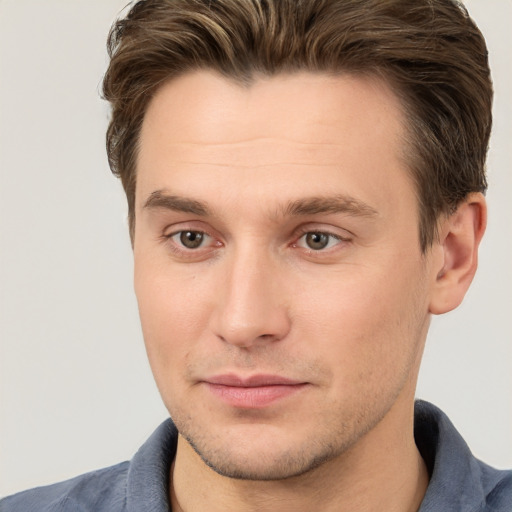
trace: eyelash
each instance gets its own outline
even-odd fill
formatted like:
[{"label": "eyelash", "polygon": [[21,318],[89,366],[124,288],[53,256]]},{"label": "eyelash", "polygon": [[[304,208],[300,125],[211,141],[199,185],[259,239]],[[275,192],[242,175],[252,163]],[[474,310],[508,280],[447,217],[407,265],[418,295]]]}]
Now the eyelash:
[{"label": "eyelash", "polygon": [[[215,241],[215,237],[203,230],[197,229],[182,229],[162,236],[163,240],[170,248],[173,252],[179,256],[185,256],[191,258],[205,256],[204,249],[210,249],[206,252],[209,252],[217,247],[222,247],[223,243],[219,241]],[[301,249],[309,255],[320,257],[324,254],[329,254],[339,244],[344,242],[349,243],[351,238],[341,236],[325,230],[317,229],[319,230],[312,229],[306,225],[293,235],[294,242],[289,246]],[[185,233],[192,233],[212,239],[214,243],[213,247],[203,246],[203,242],[196,248],[187,248],[179,240],[172,240],[176,237],[181,236]],[[323,235],[329,238],[326,247],[316,249],[300,246],[299,241],[307,235]],[[334,239],[336,242],[333,247],[328,247],[329,243]]]},{"label": "eyelash", "polygon": [[[162,236],[164,241],[170,248],[173,252],[181,256],[184,255],[191,257],[198,256],[202,248],[204,250],[203,243],[196,248],[188,248],[186,247],[178,241],[173,239],[182,235],[185,233],[192,233],[215,240],[213,236],[209,234],[205,231],[197,229],[182,229]],[[215,242],[213,246],[219,247],[223,245],[221,242]],[[204,251],[200,254],[204,255]]]},{"label": "eyelash", "polygon": [[[297,241],[292,244],[293,247],[297,247],[300,240],[304,237],[310,234],[313,235],[322,235],[326,236],[331,240],[335,240],[338,242],[334,245],[344,242],[348,242],[351,240],[347,237],[344,237],[338,234],[333,233],[325,230],[320,229],[316,230],[309,227],[305,227],[300,229],[299,233],[294,237]],[[326,249],[324,248],[316,249],[301,247],[310,254],[317,255],[321,253],[327,253],[330,248]]]}]

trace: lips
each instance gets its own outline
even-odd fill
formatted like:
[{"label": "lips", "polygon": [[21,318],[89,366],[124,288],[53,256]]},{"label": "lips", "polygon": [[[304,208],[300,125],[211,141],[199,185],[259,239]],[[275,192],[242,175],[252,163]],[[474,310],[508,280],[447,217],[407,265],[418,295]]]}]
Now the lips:
[{"label": "lips", "polygon": [[283,400],[294,395],[306,387],[307,383],[290,379],[276,375],[255,375],[248,377],[244,377],[233,374],[227,374],[210,377],[203,382],[211,394],[216,398],[233,407],[251,409],[263,408],[272,404],[279,400]]},{"label": "lips", "polygon": [[302,384],[302,382],[275,375],[268,375],[264,374],[245,377],[241,377],[234,374],[228,374],[211,377],[207,379],[208,383],[227,386],[252,388],[250,387],[289,385],[295,385]]}]

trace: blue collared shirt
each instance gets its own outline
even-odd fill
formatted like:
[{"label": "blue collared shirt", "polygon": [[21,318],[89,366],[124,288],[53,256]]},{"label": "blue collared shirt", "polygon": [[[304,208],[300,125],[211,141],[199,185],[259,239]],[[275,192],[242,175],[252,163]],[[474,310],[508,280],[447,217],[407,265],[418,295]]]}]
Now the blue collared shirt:
[{"label": "blue collared shirt", "polygon": [[[169,482],[170,466],[176,453],[177,430],[170,419],[161,424],[130,461],[83,475],[67,481],[18,493],[0,501],[0,512],[169,512]],[[447,416],[434,406],[426,402],[417,401],[415,405],[415,433],[416,443],[431,473],[430,482],[419,512],[512,512],[512,471],[496,470],[476,459]]]}]

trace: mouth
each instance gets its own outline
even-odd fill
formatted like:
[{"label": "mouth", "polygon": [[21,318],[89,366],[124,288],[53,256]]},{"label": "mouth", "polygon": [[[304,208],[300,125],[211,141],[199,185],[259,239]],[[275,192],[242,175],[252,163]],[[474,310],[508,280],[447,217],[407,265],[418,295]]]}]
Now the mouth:
[{"label": "mouth", "polygon": [[211,377],[203,381],[210,393],[216,398],[233,407],[248,409],[259,409],[292,396],[304,389],[309,383],[290,379],[276,375],[255,375],[248,377],[243,377],[233,374],[225,374]]}]

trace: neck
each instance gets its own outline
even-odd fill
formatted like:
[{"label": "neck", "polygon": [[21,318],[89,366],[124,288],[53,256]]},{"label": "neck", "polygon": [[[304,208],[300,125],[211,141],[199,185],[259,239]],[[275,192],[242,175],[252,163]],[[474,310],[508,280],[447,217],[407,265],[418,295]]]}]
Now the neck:
[{"label": "neck", "polygon": [[213,512],[231,510],[243,512],[279,510],[283,512],[358,510],[362,512],[381,511],[412,512],[418,510],[428,485],[427,470],[414,442],[413,429],[413,400],[406,411],[396,403],[380,423],[364,436],[351,448],[336,458],[303,475],[279,481],[258,481],[238,480],[221,476],[208,467],[181,436],[178,441],[178,449],[171,477],[171,503],[173,512]]}]

